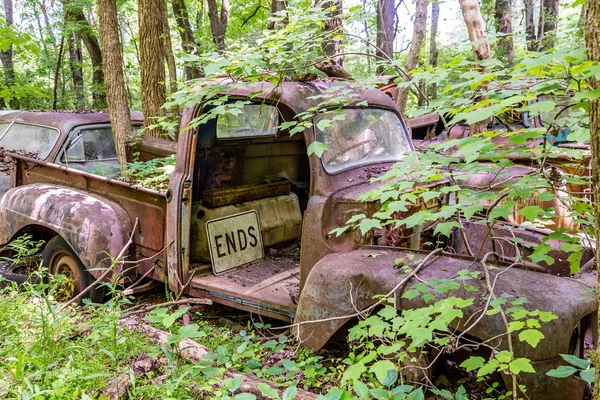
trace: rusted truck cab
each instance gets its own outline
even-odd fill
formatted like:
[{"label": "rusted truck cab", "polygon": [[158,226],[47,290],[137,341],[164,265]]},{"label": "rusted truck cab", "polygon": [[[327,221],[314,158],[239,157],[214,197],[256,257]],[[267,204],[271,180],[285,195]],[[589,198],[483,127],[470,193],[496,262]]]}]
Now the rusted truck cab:
[{"label": "rusted truck cab", "polygon": [[[383,92],[338,82],[283,82],[277,86],[267,83],[231,87],[223,92],[231,103],[242,100],[237,113],[226,113],[196,126],[192,121],[216,105],[199,104],[184,110],[175,166],[167,192],[160,192],[70,168],[15,155],[14,186],[0,202],[0,241],[6,242],[25,230],[63,239],[88,273],[99,277],[99,268],[107,267],[107,255],[117,256],[133,233],[133,244],[128,255],[130,261],[139,260],[137,272],[165,282],[174,291],[290,322],[302,323],[297,332],[303,346],[320,349],[356,312],[376,303],[375,296],[388,294],[399,282],[408,281],[394,293],[397,309],[417,308],[425,305],[419,298],[403,300],[402,295],[415,281],[408,279],[406,270],[395,268],[395,259],[424,259],[419,229],[402,232],[404,248],[388,246],[380,231],[363,236],[358,230],[347,230],[338,236],[330,233],[357,214],[371,215],[380,209],[378,203],[357,200],[371,189],[384,189],[383,183],[372,183],[370,179],[388,171],[407,152],[414,151],[408,131],[392,100]],[[538,373],[523,376],[530,398],[578,398],[584,387],[574,378],[568,381],[569,391],[564,391],[565,381],[552,381],[543,374],[561,363],[560,353],[582,354],[583,326],[598,307],[589,281],[553,276],[541,267],[535,271],[515,267],[497,276],[497,292],[525,298],[538,309],[552,312],[559,318],[541,326],[546,338],[535,349],[513,337],[515,356],[531,358]],[[482,269],[477,260],[448,253],[436,253],[423,267],[420,280],[449,279],[466,269]],[[500,315],[485,316],[480,324],[469,330],[469,341],[488,341],[506,331]],[[314,123],[293,135],[285,122],[304,121],[297,115],[322,107],[323,99],[344,96],[342,110],[337,104],[310,117]],[[459,332],[483,311],[475,302],[453,326]],[[478,293],[452,293],[471,297],[486,296],[485,281],[474,281]],[[498,259],[492,272],[493,279],[506,265]],[[324,150],[320,157],[307,151],[316,147]],[[507,349],[505,339],[494,343],[500,349]]]}]

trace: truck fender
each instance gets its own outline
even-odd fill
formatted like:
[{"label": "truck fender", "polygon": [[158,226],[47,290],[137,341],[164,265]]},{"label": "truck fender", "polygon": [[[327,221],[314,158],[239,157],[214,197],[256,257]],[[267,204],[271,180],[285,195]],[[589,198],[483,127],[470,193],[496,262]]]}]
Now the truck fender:
[{"label": "truck fender", "polygon": [[75,252],[91,274],[97,278],[102,274],[103,270],[111,265],[110,256],[115,257],[122,251],[132,230],[132,223],[126,211],[119,205],[100,196],[74,189],[57,185],[39,183],[12,188],[0,199],[0,243],[7,243],[24,228],[35,226],[44,227],[63,237]]}]

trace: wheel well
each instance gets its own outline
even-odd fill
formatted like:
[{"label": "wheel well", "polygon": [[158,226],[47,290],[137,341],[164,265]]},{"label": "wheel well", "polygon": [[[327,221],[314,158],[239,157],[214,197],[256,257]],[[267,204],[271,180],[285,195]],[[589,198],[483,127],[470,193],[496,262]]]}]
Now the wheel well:
[{"label": "wheel well", "polygon": [[49,241],[54,237],[59,235],[57,232],[45,226],[41,225],[27,225],[18,231],[11,237],[10,242],[21,236],[26,234],[30,234],[34,240],[44,240],[46,244]]}]

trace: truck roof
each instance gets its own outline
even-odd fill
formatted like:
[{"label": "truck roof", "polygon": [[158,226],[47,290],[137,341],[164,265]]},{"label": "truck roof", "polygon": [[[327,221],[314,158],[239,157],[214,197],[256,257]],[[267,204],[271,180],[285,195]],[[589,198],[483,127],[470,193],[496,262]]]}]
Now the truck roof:
[{"label": "truck roof", "polygon": [[[17,121],[32,124],[37,124],[52,127],[64,132],[69,132],[74,126],[82,125],[104,123],[110,123],[109,113],[105,111],[86,111],[82,112],[76,111],[30,111],[8,110],[6,111],[0,111],[0,122],[8,122]],[[133,111],[131,113],[132,123],[143,123],[143,116],[141,112]]]},{"label": "truck roof", "polygon": [[[352,106],[365,101],[371,106],[391,108],[396,109],[395,104],[389,95],[377,89],[371,88],[364,84],[345,80],[338,80],[327,78],[307,82],[285,81],[281,82],[277,85],[271,82],[235,82],[229,78],[214,79],[202,86],[195,88],[199,91],[202,87],[223,85],[232,89],[224,89],[220,92],[234,98],[250,98],[278,103],[287,107],[297,114],[306,111],[312,107],[318,107],[329,98],[341,96],[345,97],[344,106]],[[333,106],[339,106],[336,102]]]}]

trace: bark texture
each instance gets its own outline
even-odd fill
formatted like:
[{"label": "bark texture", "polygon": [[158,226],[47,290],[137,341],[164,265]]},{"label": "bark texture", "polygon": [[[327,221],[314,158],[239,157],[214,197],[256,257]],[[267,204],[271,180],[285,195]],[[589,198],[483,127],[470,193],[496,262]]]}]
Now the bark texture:
[{"label": "bark texture", "polygon": [[[595,228],[596,232],[600,232],[600,194],[600,99],[591,100],[589,107],[590,123],[590,141],[592,153],[592,188],[594,197],[595,219]],[[588,48],[588,59],[592,61],[600,62],[600,0],[588,0],[586,6],[585,40]],[[594,399],[600,398],[600,368],[596,368],[596,377],[594,387]],[[589,84],[592,90],[600,88],[600,81],[596,76],[592,75],[589,79]],[[600,241],[596,241],[596,260],[600,259]],[[600,355],[600,348],[597,349],[596,360]],[[597,260],[596,266],[600,265],[600,264]],[[600,292],[597,297],[600,299]]]},{"label": "bark texture", "polygon": [[82,9],[76,4],[69,2],[63,2],[65,10],[65,19],[69,21],[75,34],[83,43],[90,58],[93,70],[92,73],[92,83],[93,85],[92,92],[93,108],[106,108],[106,95],[104,89],[104,76],[102,68],[102,53],[98,39],[95,34]]},{"label": "bark texture", "polygon": [[[377,17],[376,56],[380,59],[393,60],[394,45],[396,34],[395,24],[396,22],[396,15],[395,0],[377,0]],[[377,74],[381,74],[387,69],[383,64],[377,67]]]},{"label": "bark texture", "polygon": [[81,41],[73,34],[71,34],[68,39],[69,63],[75,96],[75,107],[80,110],[84,110],[85,108],[84,85],[82,63],[83,62],[82,55]]},{"label": "bark texture", "polygon": [[[287,0],[272,0],[271,2],[270,15],[272,16],[280,12],[287,10]],[[288,24],[288,19],[287,14],[282,20],[277,22],[273,21],[269,21],[267,25],[267,29],[279,29],[283,27]]]},{"label": "bark texture", "polygon": [[[161,37],[164,32],[162,20],[162,8],[160,2],[165,0],[138,0],[139,39],[140,49],[140,70],[141,74],[142,108],[144,115],[144,125],[147,127],[155,123],[155,118],[164,115],[164,110],[161,108],[166,101],[166,91],[165,82],[166,78],[165,69],[165,63],[164,44]],[[147,135],[156,136],[160,136],[160,129],[151,129],[145,131]]]},{"label": "bark texture", "polygon": [[163,31],[163,36],[162,34],[163,41],[164,53],[166,58],[169,74],[169,82],[171,94],[177,92],[177,84],[176,65],[172,47],[172,43],[171,38],[168,17],[166,1],[160,1],[161,9],[161,15]]},{"label": "bark texture", "polygon": [[213,40],[216,46],[219,51],[225,51],[225,38],[229,17],[230,5],[228,0],[221,0],[221,7],[219,11],[216,0],[207,0],[209,18]]},{"label": "bark texture", "polygon": [[[12,88],[15,83],[15,75],[13,57],[13,48],[12,43],[6,51],[0,51],[0,60],[2,64],[4,73],[5,83],[8,88]],[[5,20],[8,26],[13,25],[13,7],[12,0],[4,0],[3,2],[5,14]],[[9,106],[16,109],[19,108],[18,101],[16,98],[10,100]]]},{"label": "bark texture", "polygon": [[341,40],[334,37],[338,32],[341,32],[342,28],[342,0],[319,0],[320,5],[326,12],[328,19],[324,21],[324,32],[328,34],[323,44],[323,50],[325,55],[334,61],[339,65],[343,67],[344,65],[344,58],[341,47]]},{"label": "bark texture", "polygon": [[[416,12],[413,27],[413,34],[405,66],[405,70],[410,71],[416,68],[421,47],[424,39],[427,16],[427,10],[428,0],[416,0]],[[398,94],[397,105],[401,112],[404,113],[406,108],[408,97],[409,87],[399,88]],[[408,81],[408,77],[403,77],[403,81]]]},{"label": "bark texture", "polygon": [[117,13],[116,0],[98,0],[98,13],[100,29],[100,35],[103,46],[102,58],[107,101],[118,160],[122,170],[126,170],[126,143],[127,137],[132,131],[131,117],[127,100],[119,37],[119,27],[117,17]]},{"label": "bark texture", "polygon": [[497,43],[497,52],[498,58],[505,61],[510,66],[514,66],[514,52],[512,20],[512,0],[496,0],[495,5],[495,11],[496,33],[507,35],[508,36],[499,37]]},{"label": "bark texture", "polygon": [[[437,47],[437,42],[436,38],[437,36],[438,26],[440,11],[440,7],[439,2],[433,2],[431,12],[431,27],[430,40],[429,63],[432,68],[436,68],[438,64],[438,59],[439,51]],[[433,99],[437,98],[437,83],[432,83],[431,98]]]},{"label": "bark texture", "polygon": [[[182,48],[183,52],[195,55],[198,53],[198,48],[190,22],[187,8],[184,0],[172,0],[171,3],[173,12],[179,29]],[[188,80],[195,79],[200,77],[200,73],[199,68],[186,64],[184,66],[184,71],[185,79]]]},{"label": "bark texture", "polygon": [[536,51],[536,33],[534,21],[534,0],[524,0],[525,25],[526,39],[527,47],[528,51]]},{"label": "bark texture", "polygon": [[559,0],[542,0],[538,27],[538,51],[543,51],[554,47],[558,22]]}]

